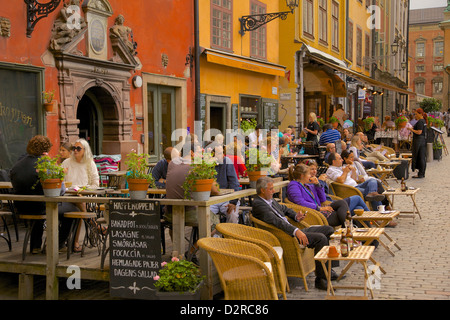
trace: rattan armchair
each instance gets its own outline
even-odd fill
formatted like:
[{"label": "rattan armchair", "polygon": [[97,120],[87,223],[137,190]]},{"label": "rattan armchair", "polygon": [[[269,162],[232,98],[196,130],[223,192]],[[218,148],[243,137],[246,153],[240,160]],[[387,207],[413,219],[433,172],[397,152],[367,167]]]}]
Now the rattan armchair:
[{"label": "rattan armchair", "polygon": [[[293,277],[302,278],[305,286],[305,290],[308,291],[306,276],[315,270],[314,250],[309,248],[301,248],[296,237],[289,235],[283,231],[254,217],[251,215],[251,220],[256,227],[270,232],[278,239],[283,249],[283,256],[287,277]],[[292,224],[300,226],[291,220],[290,220]]]},{"label": "rattan armchair", "polygon": [[369,208],[371,208],[371,206],[370,202],[366,201],[363,195],[360,190],[354,187],[336,182],[332,182],[330,185],[335,195],[343,199],[349,197],[357,195],[361,197],[366,203]]},{"label": "rattan armchair", "polygon": [[306,217],[301,221],[305,223],[309,226],[316,225],[328,225],[328,222],[324,216],[320,212],[310,208],[296,204],[290,201],[286,198],[284,203],[282,204],[292,209],[297,212],[302,211],[302,212],[306,212]]},{"label": "rattan armchair", "polygon": [[283,251],[280,242],[274,235],[267,231],[249,226],[233,223],[221,223],[216,226],[216,230],[220,232],[224,237],[254,243],[263,249],[269,256],[273,269],[274,278],[278,293],[282,295],[286,301],[286,291],[289,292],[289,288],[286,273],[283,257]]},{"label": "rattan armchair", "polygon": [[197,242],[200,248],[207,251],[214,263],[218,273],[225,296],[225,300],[278,300],[277,293],[269,257],[265,251],[255,244],[243,241],[233,239],[215,238],[200,238]]}]

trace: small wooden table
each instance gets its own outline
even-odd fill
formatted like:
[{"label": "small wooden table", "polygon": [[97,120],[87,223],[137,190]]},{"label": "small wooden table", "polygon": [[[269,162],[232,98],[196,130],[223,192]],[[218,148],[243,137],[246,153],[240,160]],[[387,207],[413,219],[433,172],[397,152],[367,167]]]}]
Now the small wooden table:
[{"label": "small wooden table", "polygon": [[[328,252],[329,246],[325,246],[315,255],[314,259],[320,261],[324,270],[327,280],[328,285],[327,288],[327,299],[332,299],[336,297],[334,289],[364,289],[364,297],[352,296],[354,297],[347,296],[343,296],[343,298],[348,299],[368,299],[367,288],[369,289],[372,300],[374,296],[372,288],[367,286],[367,284],[369,277],[369,272],[367,266],[367,261],[370,259],[375,247],[371,246],[360,246],[356,248],[350,252],[348,257],[344,257],[340,256],[335,258],[328,257]],[[349,261],[349,265],[345,267],[347,269],[356,262],[362,264],[365,273],[364,276],[364,286],[333,286],[331,280],[331,267],[332,261]],[[328,269],[327,271],[326,263],[328,261]],[[338,277],[341,278],[343,274]]]},{"label": "small wooden table", "polygon": [[[356,241],[361,241],[363,246],[371,246],[372,242],[376,240],[380,242],[380,237],[384,232],[384,228],[353,228],[353,239]],[[330,238],[340,238],[340,234],[347,229],[342,228],[338,228],[335,232]],[[376,261],[372,256],[370,259],[385,275],[386,271],[381,267],[380,263]],[[338,279],[339,281],[343,276],[347,272],[351,265],[350,262],[343,270],[341,274]]]},{"label": "small wooden table", "polygon": [[400,210],[399,209],[400,213],[399,217],[408,217],[413,218],[413,224],[415,224],[415,217],[417,214],[421,220],[420,210],[419,212],[419,210],[415,199],[416,195],[420,190],[420,188],[409,189],[404,192],[402,192],[400,188],[397,188],[392,191],[390,190],[386,190],[386,191],[382,193],[385,195],[389,202],[392,208],[395,209],[394,204],[394,197],[397,196],[406,196],[410,197],[413,203],[413,207],[412,211],[406,211]]},{"label": "small wooden table", "polygon": [[387,169],[385,168],[380,170],[378,169],[371,169],[367,170],[367,174],[376,178],[380,179],[383,185],[387,188],[391,188],[387,181],[387,180],[393,173],[393,169]]},{"label": "small wooden table", "polygon": [[[366,224],[367,220],[371,222],[377,227],[372,229],[381,228],[384,230],[385,226],[395,218],[399,216],[400,212],[401,211],[393,210],[386,213],[381,213],[378,211],[367,211],[361,216],[356,215],[351,218],[356,221],[360,221],[364,227],[368,228],[370,227]],[[395,256],[391,249],[394,245],[397,249],[401,250],[400,246],[384,231],[382,234],[391,242],[389,244],[385,244],[382,240],[378,239],[379,243],[393,256]]]}]

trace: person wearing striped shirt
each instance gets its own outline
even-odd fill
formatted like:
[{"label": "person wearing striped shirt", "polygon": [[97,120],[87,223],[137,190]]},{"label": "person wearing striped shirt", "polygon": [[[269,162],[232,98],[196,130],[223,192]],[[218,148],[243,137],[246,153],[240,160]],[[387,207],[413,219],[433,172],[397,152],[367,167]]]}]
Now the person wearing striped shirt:
[{"label": "person wearing striped shirt", "polygon": [[338,130],[334,129],[333,128],[331,124],[325,124],[323,127],[324,132],[323,133],[320,137],[319,142],[320,145],[326,145],[329,143],[334,143],[337,141],[341,139],[341,135]]}]

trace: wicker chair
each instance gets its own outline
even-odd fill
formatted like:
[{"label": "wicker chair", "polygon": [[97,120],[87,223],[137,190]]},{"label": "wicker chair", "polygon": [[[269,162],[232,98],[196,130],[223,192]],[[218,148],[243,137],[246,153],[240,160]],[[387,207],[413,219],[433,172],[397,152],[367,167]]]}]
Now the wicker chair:
[{"label": "wicker chair", "polygon": [[356,195],[360,196],[366,203],[369,208],[371,208],[371,206],[370,202],[366,201],[365,200],[363,195],[360,190],[354,187],[336,182],[332,182],[330,185],[335,195],[343,199],[349,197]]},{"label": "wicker chair", "polygon": [[286,291],[290,292],[287,279],[283,256],[283,251],[280,243],[274,235],[267,231],[244,225],[232,223],[221,223],[216,226],[216,230],[220,232],[224,237],[254,243],[263,249],[268,255],[272,264],[275,283],[277,288],[277,292],[283,296],[284,300],[286,300]]},{"label": "wicker chair", "polygon": [[217,270],[225,296],[225,300],[278,300],[277,293],[269,257],[266,252],[257,245],[252,243],[232,239],[216,238],[202,238],[197,241],[200,248],[206,250],[211,257]]},{"label": "wicker chair", "polygon": [[[387,157],[391,156],[395,156],[396,154],[395,150],[393,148],[385,146],[381,146],[381,150],[380,151],[386,150],[385,156]],[[370,146],[375,149],[376,148],[380,147],[380,145],[375,144],[371,144]]]},{"label": "wicker chair", "polygon": [[305,218],[301,221],[307,224],[308,226],[315,225],[328,225],[328,222],[324,216],[319,212],[313,209],[296,204],[290,201],[286,198],[284,203],[282,204],[287,207],[292,209],[297,212],[301,211],[307,213]]},{"label": "wicker chair", "polygon": [[[283,256],[287,277],[293,277],[302,278],[305,286],[305,291],[308,291],[306,276],[315,270],[314,251],[313,249],[305,248],[300,248],[297,238],[290,236],[283,231],[254,217],[251,214],[251,220],[256,227],[268,231],[277,237],[283,249]],[[300,225],[290,220],[293,225],[300,227]]]}]

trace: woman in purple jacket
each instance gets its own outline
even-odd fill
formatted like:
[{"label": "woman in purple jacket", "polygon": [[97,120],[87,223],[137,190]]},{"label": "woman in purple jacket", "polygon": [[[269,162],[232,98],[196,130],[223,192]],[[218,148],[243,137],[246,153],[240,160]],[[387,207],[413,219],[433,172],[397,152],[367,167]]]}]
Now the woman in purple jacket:
[{"label": "woman in purple jacket", "polygon": [[322,213],[326,218],[330,226],[340,226],[345,227],[346,216],[349,209],[347,202],[344,200],[339,200],[331,202],[331,204],[323,206],[322,203],[326,201],[326,196],[316,177],[311,176],[309,167],[303,164],[299,164],[289,169],[289,178],[290,182],[287,188],[287,196],[290,201],[296,204],[316,210]]}]

